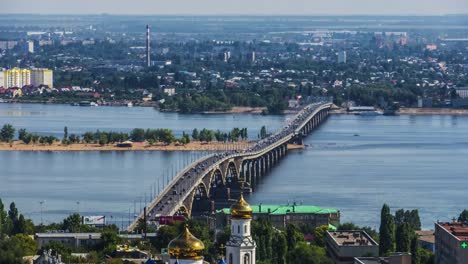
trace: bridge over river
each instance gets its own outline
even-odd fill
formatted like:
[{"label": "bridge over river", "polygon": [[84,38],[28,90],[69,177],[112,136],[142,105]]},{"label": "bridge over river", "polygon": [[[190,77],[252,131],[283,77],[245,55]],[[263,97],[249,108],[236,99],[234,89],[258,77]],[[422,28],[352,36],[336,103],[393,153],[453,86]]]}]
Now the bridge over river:
[{"label": "bridge over river", "polygon": [[177,174],[158,196],[139,214],[128,228],[128,232],[134,230],[138,223],[138,219],[153,219],[158,216],[171,216],[175,215],[196,216],[209,215],[216,209],[228,207],[241,191],[250,192],[269,171],[275,165],[287,154],[289,144],[302,144],[302,138],[310,133],[322,122],[327,118],[332,105],[331,103],[315,103],[305,107],[288,122],[280,131],[261,140],[244,150],[234,150],[208,155],[190,164]]}]

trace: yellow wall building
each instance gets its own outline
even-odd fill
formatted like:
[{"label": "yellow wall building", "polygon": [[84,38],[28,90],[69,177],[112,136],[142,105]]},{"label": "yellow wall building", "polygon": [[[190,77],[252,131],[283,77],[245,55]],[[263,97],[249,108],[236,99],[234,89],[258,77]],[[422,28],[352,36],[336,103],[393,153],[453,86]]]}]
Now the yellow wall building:
[{"label": "yellow wall building", "polygon": [[4,75],[3,77],[4,79],[4,85],[3,83],[4,88],[17,87],[21,88],[25,85],[29,85],[31,82],[31,72],[29,69],[25,69],[13,68],[12,69],[3,71]]},{"label": "yellow wall building", "polygon": [[40,85],[46,85],[50,88],[53,88],[53,71],[48,69],[41,68],[31,69],[27,69],[14,68],[7,70],[3,71],[3,80],[0,84],[2,86],[5,88],[17,87],[21,88],[26,85],[32,85],[36,87]]}]

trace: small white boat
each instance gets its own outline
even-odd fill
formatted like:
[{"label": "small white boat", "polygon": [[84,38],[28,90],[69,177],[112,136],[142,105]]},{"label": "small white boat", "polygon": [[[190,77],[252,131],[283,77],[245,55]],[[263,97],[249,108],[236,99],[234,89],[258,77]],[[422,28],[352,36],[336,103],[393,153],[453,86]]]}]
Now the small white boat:
[{"label": "small white boat", "polygon": [[127,105],[127,107],[133,107],[133,103],[132,102],[128,102]]}]

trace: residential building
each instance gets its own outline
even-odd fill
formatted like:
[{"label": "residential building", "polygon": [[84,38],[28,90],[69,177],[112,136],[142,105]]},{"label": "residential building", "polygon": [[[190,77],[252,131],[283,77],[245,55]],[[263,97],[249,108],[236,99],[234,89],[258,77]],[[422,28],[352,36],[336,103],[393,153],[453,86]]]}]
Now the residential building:
[{"label": "residential building", "polygon": [[13,49],[17,44],[18,46],[18,41],[10,40],[3,40],[1,41],[0,42],[0,50],[6,50]]},{"label": "residential building", "polygon": [[40,86],[41,85],[46,85],[50,88],[53,88],[53,71],[48,69],[42,68],[34,68],[36,69],[31,69],[31,80],[30,84],[31,84],[36,87]]},{"label": "residential building", "polygon": [[338,53],[338,63],[346,63],[347,61],[347,56],[346,51],[341,51],[339,52]]},{"label": "residential building", "polygon": [[412,257],[410,253],[393,253],[393,254],[387,257],[355,257],[354,260],[354,264],[411,264],[412,262]]},{"label": "residential building", "polygon": [[468,263],[468,224],[466,223],[455,222],[447,223],[449,222],[444,223],[435,223],[435,264],[464,264]]},{"label": "residential building", "polygon": [[14,87],[18,87],[20,88],[31,83],[31,71],[28,69],[24,69],[16,68],[16,67],[11,69],[3,71],[3,75],[4,83],[3,87],[6,88]]},{"label": "residential building", "polygon": [[[294,204],[290,205],[252,205],[251,207],[253,211],[253,219],[256,220],[260,218],[264,218],[269,219],[273,226],[280,229],[284,229],[289,224],[297,224],[295,225],[303,224],[314,227],[326,225],[333,229],[340,223],[340,213],[337,209],[324,208],[308,205],[298,205]],[[224,209],[218,210],[216,214],[216,222],[217,228],[221,228],[227,225],[229,219],[230,211],[229,207]]]},{"label": "residential building", "polygon": [[421,247],[432,252],[435,252],[435,239],[434,230],[422,230],[420,231],[416,231],[417,236],[418,234],[418,239],[420,243]]},{"label": "residential building", "polygon": [[76,247],[94,245],[101,241],[101,233],[35,233],[35,239],[37,243],[39,248],[53,241],[60,242],[64,244],[72,247]]},{"label": "residential building", "polygon": [[27,48],[29,53],[34,53],[34,41],[30,40],[28,41],[27,42]]},{"label": "residential building", "polygon": [[379,256],[379,246],[365,231],[359,230],[344,230],[342,231],[327,231],[326,236],[327,251],[330,257],[331,257],[335,264],[354,264],[354,257],[373,256]]},{"label": "residential building", "polygon": [[459,88],[455,88],[455,90],[457,94],[460,98],[468,98],[468,87],[457,87]]}]

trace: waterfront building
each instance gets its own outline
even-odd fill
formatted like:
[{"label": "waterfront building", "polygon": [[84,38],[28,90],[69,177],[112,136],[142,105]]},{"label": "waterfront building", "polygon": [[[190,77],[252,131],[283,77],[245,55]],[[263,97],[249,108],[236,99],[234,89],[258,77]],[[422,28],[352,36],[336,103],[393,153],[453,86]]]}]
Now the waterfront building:
[{"label": "waterfront building", "polygon": [[327,251],[330,256],[335,264],[354,264],[354,257],[360,257],[367,256],[367,257],[379,255],[379,246],[365,231],[359,230],[352,230],[346,231],[327,231],[326,235],[326,239]]},{"label": "waterfront building", "polygon": [[256,260],[256,244],[251,235],[251,224],[253,211],[249,204],[244,199],[242,193],[238,201],[230,207],[231,225],[231,235],[229,240],[226,244],[226,256],[227,264],[255,264]]},{"label": "waterfront building", "polygon": [[457,87],[459,88],[455,88],[455,90],[457,94],[460,98],[468,98],[468,87]]},{"label": "waterfront building", "polygon": [[6,88],[17,87],[21,88],[26,85],[29,85],[31,82],[31,71],[28,69],[24,69],[16,68],[17,67],[10,69],[3,72],[4,77],[3,75],[4,82],[3,87]]},{"label": "waterfront building", "polygon": [[[261,205],[252,205],[251,207],[253,211],[253,219],[256,220],[260,218],[266,218],[271,222],[273,226],[280,229],[284,229],[289,224],[296,224],[294,225],[304,224],[312,227],[316,227],[326,225],[333,229],[340,223],[340,213],[338,210],[330,208],[322,208],[317,206],[305,205],[298,205],[294,204],[290,205]],[[216,214],[216,222],[217,228],[221,228],[227,225],[230,212],[230,208],[223,208],[225,209],[218,210]]]},{"label": "waterfront building", "polygon": [[59,242],[65,245],[72,247],[91,246],[101,242],[101,233],[65,233],[36,233],[34,236],[39,248],[40,248],[54,241]]},{"label": "waterfront building", "polygon": [[435,264],[464,264],[468,263],[468,224],[466,223],[455,222],[449,223],[448,222],[444,223],[435,223]]},{"label": "waterfront building", "polygon": [[50,88],[53,88],[53,71],[49,69],[41,68],[34,68],[36,69],[31,69],[31,80],[30,84],[31,84],[36,87],[40,86],[41,85],[46,85]]},{"label": "waterfront building", "polygon": [[170,256],[170,264],[203,264],[203,254],[205,247],[202,241],[192,235],[188,228],[188,225],[185,225],[183,232],[168,244],[168,252]]}]

